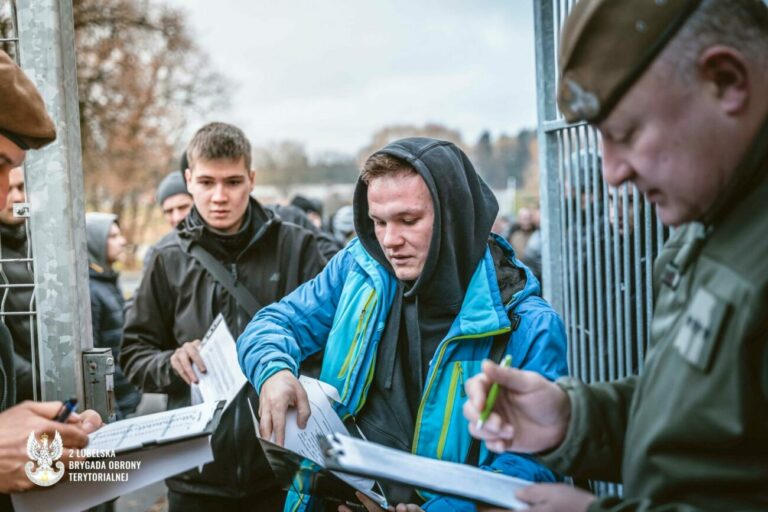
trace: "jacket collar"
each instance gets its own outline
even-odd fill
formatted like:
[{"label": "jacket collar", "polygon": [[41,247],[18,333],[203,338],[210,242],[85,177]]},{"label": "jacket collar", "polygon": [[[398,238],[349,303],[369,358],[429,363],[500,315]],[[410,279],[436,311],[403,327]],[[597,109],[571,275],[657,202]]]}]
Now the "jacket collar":
[{"label": "jacket collar", "polygon": [[[510,328],[508,311],[513,310],[528,297],[540,295],[540,285],[532,272],[515,257],[514,251],[507,241],[496,234],[492,234],[493,239],[504,251],[509,262],[518,267],[525,269],[526,277],[526,287],[514,294],[509,304],[502,304],[502,297],[490,248],[487,248],[472,276],[460,310],[449,331],[447,337],[484,334]],[[374,259],[362,246],[356,238],[344,249],[350,253],[361,268],[372,279],[377,290],[389,290],[390,295],[384,299],[389,304],[396,285],[396,278]],[[491,310],[496,314],[488,314]]]}]

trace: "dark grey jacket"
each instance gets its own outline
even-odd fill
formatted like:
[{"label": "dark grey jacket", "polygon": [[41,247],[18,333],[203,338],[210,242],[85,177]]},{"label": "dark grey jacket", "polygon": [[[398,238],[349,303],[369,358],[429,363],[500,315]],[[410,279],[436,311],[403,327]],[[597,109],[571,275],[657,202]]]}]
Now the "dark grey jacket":
[{"label": "dark grey jacket", "polygon": [[[3,319],[10,332],[13,343],[14,353],[13,357],[16,376],[16,393],[15,400],[19,402],[33,399],[33,383],[31,359],[31,332],[36,328],[34,316],[21,314],[22,315],[6,315]],[[34,276],[31,262],[18,262],[4,262],[2,266],[2,284],[25,285],[25,286],[4,289],[2,295],[3,312],[11,313],[35,311],[33,296]],[[0,242],[2,246],[2,260],[30,258],[26,228],[24,224],[13,226],[0,224]]]},{"label": "dark grey jacket", "polygon": [[[202,338],[217,315],[221,313],[235,339],[241,333],[250,319],[233,298],[189,253],[190,245],[199,243],[231,269],[263,306],[274,302],[317,274],[326,263],[318,250],[315,238],[310,232],[292,224],[285,223],[252,199],[250,206],[250,219],[255,231],[238,254],[227,254],[194,210],[177,228],[158,243],[137,291],[133,305],[128,311],[124,333],[121,361],[128,377],[146,392],[168,393],[168,409],[190,404],[190,388],[171,368],[170,357],[183,343]],[[264,462],[257,442],[246,395],[256,398],[249,385],[246,393],[241,393],[226,410],[212,439],[215,460],[204,467],[203,472],[189,471],[168,481],[168,487],[177,492],[233,497],[253,495],[276,486],[271,471]]]},{"label": "dark grey jacket", "polygon": [[[89,287],[91,303],[93,342],[95,347],[110,348],[117,362],[118,358],[123,329],[125,301],[118,283],[119,274],[113,270],[107,261],[107,242],[110,230],[117,217],[113,214],[101,213],[87,213],[86,218],[86,228],[89,262]],[[115,366],[114,385],[117,418],[121,419],[130,414],[134,413],[141,399],[141,392],[129,382],[118,362]]]}]

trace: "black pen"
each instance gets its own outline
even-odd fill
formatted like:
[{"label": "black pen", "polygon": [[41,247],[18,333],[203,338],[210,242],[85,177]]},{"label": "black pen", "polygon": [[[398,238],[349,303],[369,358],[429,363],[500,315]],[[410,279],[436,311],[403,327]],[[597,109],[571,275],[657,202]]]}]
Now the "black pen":
[{"label": "black pen", "polygon": [[74,412],[77,407],[78,398],[74,397],[64,402],[64,403],[54,419],[54,421],[61,422],[66,422],[71,413]]}]

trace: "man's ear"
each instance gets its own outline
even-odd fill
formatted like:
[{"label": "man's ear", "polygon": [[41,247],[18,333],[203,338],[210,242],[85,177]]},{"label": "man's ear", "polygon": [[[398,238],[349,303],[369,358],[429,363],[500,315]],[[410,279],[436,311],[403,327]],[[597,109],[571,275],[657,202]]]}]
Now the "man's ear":
[{"label": "man's ear", "polygon": [[248,175],[252,188],[255,184],[255,170],[252,170],[248,171]]},{"label": "man's ear", "polygon": [[186,183],[188,189],[191,184],[192,180],[192,172],[190,168],[187,168],[184,172]]},{"label": "man's ear", "polygon": [[722,106],[724,112],[728,115],[736,115],[745,112],[750,101],[751,87],[748,65],[745,57],[741,52],[726,46],[715,45],[708,48],[702,52],[697,60],[697,65],[700,77],[715,93],[717,102]]}]

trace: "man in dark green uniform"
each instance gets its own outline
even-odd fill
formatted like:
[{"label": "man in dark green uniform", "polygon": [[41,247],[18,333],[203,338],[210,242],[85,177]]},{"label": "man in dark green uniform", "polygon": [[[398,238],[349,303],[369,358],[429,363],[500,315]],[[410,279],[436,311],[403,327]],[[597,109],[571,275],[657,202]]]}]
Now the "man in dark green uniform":
[{"label": "man in dark green uniform", "polygon": [[[464,411],[474,435],[485,440],[489,449],[538,453],[550,467],[575,477],[623,481],[623,497],[597,497],[565,485],[534,485],[518,493],[534,510],[627,511],[768,510],[768,8],[762,0],[581,0],[569,16],[561,37],[558,105],[568,121],[587,120],[602,132],[605,178],[612,187],[630,181],[655,205],[662,221],[678,228],[660,255],[654,270],[655,311],[651,327],[651,344],[642,375],[615,382],[586,385],[572,380],[551,383],[534,374],[485,363],[484,372],[467,383],[469,399]],[[493,381],[503,385],[493,414],[480,431],[473,427]]]}]

